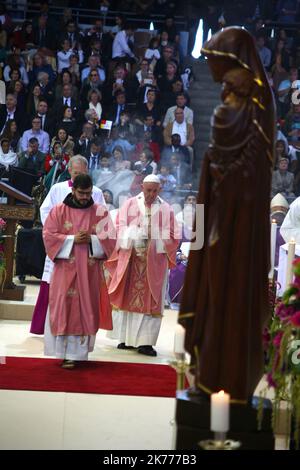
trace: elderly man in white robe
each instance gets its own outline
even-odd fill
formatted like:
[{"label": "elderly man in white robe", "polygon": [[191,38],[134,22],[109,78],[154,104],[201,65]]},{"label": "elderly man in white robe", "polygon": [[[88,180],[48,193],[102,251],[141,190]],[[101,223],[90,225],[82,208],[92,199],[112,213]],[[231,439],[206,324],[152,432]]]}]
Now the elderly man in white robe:
[{"label": "elderly man in white robe", "polygon": [[[88,161],[82,155],[75,155],[70,160],[68,168],[71,178],[72,179],[53,185],[40,208],[41,221],[44,226],[47,217],[53,207],[62,202],[68,194],[72,192],[73,181],[78,174],[88,174]],[[49,286],[54,265],[54,264],[47,255],[45,262],[42,280],[36,305],[33,314],[30,330],[31,333],[40,335],[44,334],[45,323],[48,305],[49,295]],[[101,190],[95,186],[93,188],[92,197],[95,203],[106,206],[103,194]]]}]

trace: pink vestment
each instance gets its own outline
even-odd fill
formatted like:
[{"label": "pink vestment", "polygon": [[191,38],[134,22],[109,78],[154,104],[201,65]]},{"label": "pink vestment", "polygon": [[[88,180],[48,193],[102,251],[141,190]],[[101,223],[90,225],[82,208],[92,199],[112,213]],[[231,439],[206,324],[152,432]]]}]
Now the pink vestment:
[{"label": "pink vestment", "polygon": [[[142,193],[126,201],[119,211],[116,222],[118,240],[114,252],[105,265],[110,275],[108,290],[112,306],[125,311],[159,316],[162,312],[162,292],[167,269],[175,266],[178,238],[177,227],[173,211],[168,204],[159,199],[151,217],[151,226],[159,229],[158,233],[166,235],[158,239],[149,239],[145,256],[138,256],[133,244],[127,249],[120,247],[120,240],[122,236],[126,238],[126,232],[135,235],[143,224],[144,214],[144,198]],[[157,250],[158,242],[164,250]]]},{"label": "pink vestment", "polygon": [[[74,244],[69,259],[58,259],[57,256],[69,235],[74,235],[80,230],[86,230],[90,234],[96,235],[96,228],[97,224],[105,218],[110,219],[107,209],[96,204],[84,209],[74,209],[62,203],[53,208],[47,218],[43,230],[43,235],[46,251],[50,259],[56,263],[51,280],[49,298],[51,332],[54,336],[63,335],[95,335],[99,328],[111,330],[112,326],[111,309],[103,272],[103,261],[89,256],[89,244]],[[116,241],[107,238],[102,240],[102,233],[97,233],[99,240],[107,257],[112,253]],[[98,209],[105,215],[96,215]]]}]

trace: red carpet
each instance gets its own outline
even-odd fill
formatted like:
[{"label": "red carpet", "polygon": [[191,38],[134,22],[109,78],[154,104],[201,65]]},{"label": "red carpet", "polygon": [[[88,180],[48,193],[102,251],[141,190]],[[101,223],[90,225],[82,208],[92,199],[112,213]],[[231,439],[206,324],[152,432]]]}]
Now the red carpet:
[{"label": "red carpet", "polygon": [[6,364],[0,364],[0,389],[60,392],[87,393],[121,395],[126,395],[160,397],[175,397],[176,391],[176,371],[169,366],[152,364],[128,363],[93,361],[81,363],[73,371],[60,368],[61,360],[12,357],[6,357]]}]

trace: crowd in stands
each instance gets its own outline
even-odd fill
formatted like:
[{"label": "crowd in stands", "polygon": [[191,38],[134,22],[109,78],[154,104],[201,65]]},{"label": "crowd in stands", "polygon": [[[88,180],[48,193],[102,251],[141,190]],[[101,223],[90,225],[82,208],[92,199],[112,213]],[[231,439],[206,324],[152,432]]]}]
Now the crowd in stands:
[{"label": "crowd in stands", "polygon": [[[110,189],[116,180],[116,193],[127,191],[128,196],[138,194],[143,177],[151,173],[158,174],[161,180],[164,194],[170,201],[177,190],[190,190],[192,186],[193,145],[195,138],[193,117],[188,90],[189,83],[183,69],[178,50],[179,35],[171,15],[167,16],[161,29],[152,34],[148,33],[148,47],[141,52],[135,45],[135,28],[120,14],[116,16],[115,23],[109,30],[103,27],[103,20],[100,16],[95,18],[92,25],[87,28],[79,27],[72,15],[71,9],[66,8],[59,24],[55,24],[44,4],[42,11],[31,20],[14,22],[4,7],[0,5],[0,19],[4,18],[0,27],[1,78],[6,90],[3,102],[0,106],[0,165],[8,174],[10,165],[15,165],[24,171],[35,175],[43,181],[47,192],[54,183],[70,178],[67,167],[70,158],[77,153],[87,158],[89,171],[95,184],[102,189]],[[116,195],[113,190],[113,202],[117,205]]]},{"label": "crowd in stands", "polygon": [[[152,173],[158,174],[163,186],[163,196],[170,202],[176,192],[193,190],[194,143],[195,139],[194,115],[189,95],[189,81],[180,52],[180,32],[176,26],[172,14],[177,3],[166,0],[114,2],[105,0],[100,2],[100,7],[119,9],[114,23],[104,29],[102,16],[96,16],[91,26],[84,28],[77,24],[71,8],[65,8],[59,22],[52,18],[47,2],[41,2],[39,14],[28,20],[13,20],[4,4],[0,5],[0,73],[3,104],[0,105],[0,155],[1,175],[13,165],[42,178],[48,191],[54,183],[69,177],[67,167],[69,159],[76,154],[81,154],[88,160],[89,170],[95,184],[103,189],[111,189],[115,179],[117,191],[126,192],[121,182],[126,181],[128,196],[136,194],[145,175]],[[300,58],[300,34],[296,25],[300,18],[300,0],[221,1],[196,2],[203,19],[204,41],[210,28],[213,33],[225,25],[236,24],[246,26],[254,36],[273,91],[277,106],[278,138],[276,144],[276,158],[272,186],[272,196],[280,192],[290,200],[300,195],[300,108],[298,70]],[[158,32],[148,33],[148,48],[137,48],[135,29],[120,11],[126,9],[147,14],[154,6],[167,15]],[[275,19],[281,26],[273,28],[268,25]],[[72,7],[72,2],[64,2]]]}]

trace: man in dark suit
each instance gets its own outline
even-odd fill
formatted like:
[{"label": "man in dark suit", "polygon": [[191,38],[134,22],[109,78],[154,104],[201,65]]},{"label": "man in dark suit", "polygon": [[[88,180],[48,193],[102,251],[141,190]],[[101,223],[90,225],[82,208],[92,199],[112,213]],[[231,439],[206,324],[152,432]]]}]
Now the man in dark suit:
[{"label": "man in dark suit", "polygon": [[2,133],[7,121],[11,119],[15,120],[17,124],[19,132],[22,133],[26,129],[30,127],[28,120],[24,114],[24,111],[17,108],[17,101],[16,97],[12,94],[7,94],[6,99],[6,105],[0,105],[0,134]]},{"label": "man in dark suit", "polygon": [[54,104],[53,109],[53,116],[54,118],[59,120],[63,118],[63,113],[65,106],[71,107],[73,113],[73,117],[77,118],[78,114],[78,108],[79,110],[78,102],[73,98],[72,97],[72,86],[68,84],[67,84],[63,86],[63,88],[62,97],[57,100]]},{"label": "man in dark suit", "polygon": [[121,112],[125,111],[127,112],[129,111],[126,104],[126,96],[124,91],[118,90],[115,94],[115,102],[110,109],[107,114],[108,114],[106,119],[112,121],[115,126],[119,125],[120,123],[120,118]]},{"label": "man in dark suit", "polygon": [[53,33],[49,27],[48,22],[47,16],[43,15],[41,15],[38,19],[36,27],[33,28],[34,44],[35,44],[41,48],[55,49],[56,43],[55,45],[55,41],[53,37]]},{"label": "man in dark suit", "polygon": [[88,169],[91,176],[93,172],[93,171],[99,169],[100,167],[100,161],[102,156],[101,147],[101,143],[99,139],[95,138],[91,140],[90,145],[90,153],[87,157],[88,163]]},{"label": "man in dark suit", "polygon": [[189,165],[190,165],[190,154],[188,148],[185,146],[181,145],[181,139],[179,134],[172,134],[171,139],[171,145],[165,146],[164,147],[162,151],[161,159],[164,163],[169,164],[171,160],[171,156],[174,154],[178,155],[179,159],[185,163]]},{"label": "man in dark suit", "polygon": [[177,154],[173,154],[171,157],[171,173],[175,178],[177,182],[177,189],[191,189],[192,185],[192,173],[189,165],[184,162],[180,160],[179,156]]},{"label": "man in dark suit", "polygon": [[81,133],[80,137],[76,143],[74,151],[75,154],[79,154],[85,157],[85,158],[89,158],[91,151],[91,145],[94,138],[94,128],[92,124],[88,122],[86,122],[83,126],[82,131],[82,135]]},{"label": "man in dark suit", "polygon": [[70,40],[70,44],[73,49],[78,49],[79,45],[82,43],[84,38],[77,30],[76,22],[72,19],[71,19],[67,22],[66,27],[66,31],[62,33],[60,37],[59,44],[60,44],[66,39]]},{"label": "man in dark suit", "polygon": [[155,142],[159,145],[163,144],[162,143],[162,135],[161,131],[159,127],[155,125],[153,115],[151,114],[147,115],[146,115],[143,121],[143,125],[140,125],[136,128],[138,140]]},{"label": "man in dark suit", "polygon": [[48,105],[47,101],[43,98],[41,98],[38,104],[37,110],[37,114],[41,119],[41,129],[49,134],[51,138],[54,136],[55,132],[55,127],[53,123],[53,119],[49,116],[48,109]]}]

